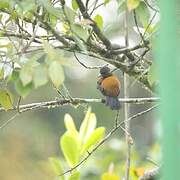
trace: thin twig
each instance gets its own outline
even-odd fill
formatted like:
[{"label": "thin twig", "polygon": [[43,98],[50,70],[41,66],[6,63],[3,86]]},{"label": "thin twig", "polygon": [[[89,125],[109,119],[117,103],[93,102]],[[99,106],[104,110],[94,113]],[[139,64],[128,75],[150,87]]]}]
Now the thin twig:
[{"label": "thin twig", "polygon": [[63,82],[62,86],[67,96],[71,101],[72,102],[73,102],[73,98],[70,93],[68,89]]},{"label": "thin twig", "polygon": [[86,6],[85,4],[86,10],[87,12],[88,9],[88,5],[90,0],[86,0]]},{"label": "thin twig", "polygon": [[145,40],[139,28],[137,20],[136,12],[137,11],[133,10],[134,20],[137,30],[141,38],[143,43],[145,42]]},{"label": "thin twig", "polygon": [[118,125],[119,117],[120,110],[117,110],[117,113],[115,119],[115,127],[119,126]]},{"label": "thin twig", "polygon": [[20,108],[21,96],[19,96],[17,104],[17,109],[18,113],[21,113]]},{"label": "thin twig", "polygon": [[144,0],[145,3],[149,8],[158,13],[160,13],[160,11],[152,6],[147,0]]},{"label": "thin twig", "polygon": [[73,52],[74,54],[75,59],[79,62],[78,63],[87,69],[99,69],[103,67],[101,66],[88,66],[86,65],[82,62],[81,62],[77,56],[75,51]]},{"label": "thin twig", "polygon": [[60,90],[52,83],[52,85],[55,90],[60,97],[64,100],[66,100],[66,98]]},{"label": "thin twig", "polygon": [[90,25],[92,26],[94,33],[95,31],[95,33],[104,44],[105,45],[107,49],[111,49],[111,43],[109,39],[107,38],[106,37],[101,31],[97,25],[91,18],[87,11],[86,10],[86,9],[83,2],[81,1],[83,0],[76,0],[77,3],[79,7],[81,13],[84,19],[88,19],[94,23]]},{"label": "thin twig", "polygon": [[11,122],[19,115],[19,112],[18,112],[14,115],[0,126],[0,130],[1,130]]},{"label": "thin twig", "polygon": [[36,25],[32,35],[29,41],[26,45],[22,50],[22,52],[26,51],[30,46],[33,41],[34,41],[36,37],[36,33],[39,27],[40,22],[39,21]]},{"label": "thin twig", "polygon": [[88,14],[91,16],[92,15],[95,9],[98,2],[98,0],[95,0],[92,11]]},{"label": "thin twig", "polygon": [[151,25],[153,21],[156,16],[157,12],[155,12],[150,21],[144,32],[143,37],[145,37],[145,35]]},{"label": "thin twig", "polygon": [[[105,103],[105,100],[103,99],[88,99],[78,98],[74,98],[72,99],[61,99],[53,101],[42,102],[29,104],[23,105],[18,105],[12,109],[6,110],[9,111],[14,111],[18,110],[19,111],[18,114],[34,110],[43,109],[45,108],[50,109],[59,107],[65,105],[69,104],[76,105],[81,104],[98,103]],[[137,104],[152,102],[157,102],[161,99],[157,98],[137,98],[121,99],[120,97],[119,101],[121,102],[128,103],[139,103]],[[15,117],[9,120],[0,126],[4,127],[12,121],[17,115]],[[5,111],[7,111],[3,108],[0,108],[0,112]]]},{"label": "thin twig", "polygon": [[159,167],[158,163],[153,160],[149,157],[148,157],[145,159],[154,165],[158,167]]},{"label": "thin twig", "polygon": [[[62,99],[50,101],[47,101],[34,103],[22,105],[19,106],[19,110],[20,110],[22,114],[22,110],[23,110],[27,109],[28,111],[32,110],[36,110],[41,109],[48,108],[50,109],[59,107],[63,105],[72,104],[73,105],[81,104],[98,103],[105,103],[105,101],[104,99],[92,98],[73,98],[73,102],[70,101],[70,99],[64,99],[64,98]],[[142,104],[147,103],[159,102],[160,100],[160,98],[158,97],[149,97],[145,98],[119,98],[119,101],[122,103]],[[16,111],[18,107],[16,106],[13,108],[6,111],[15,111]],[[2,106],[0,109],[0,113],[1,112],[5,111],[5,110]]]}]

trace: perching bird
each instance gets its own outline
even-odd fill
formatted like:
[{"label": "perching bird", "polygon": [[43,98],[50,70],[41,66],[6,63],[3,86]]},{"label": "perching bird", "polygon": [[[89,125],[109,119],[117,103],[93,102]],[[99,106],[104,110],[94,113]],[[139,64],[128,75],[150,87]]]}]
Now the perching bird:
[{"label": "perching bird", "polygon": [[97,87],[106,98],[106,106],[108,106],[113,110],[119,110],[121,106],[119,100],[118,101],[118,96],[120,92],[120,82],[116,76],[112,74],[109,67],[105,66],[100,69],[100,75],[97,77],[100,77],[97,82]]}]

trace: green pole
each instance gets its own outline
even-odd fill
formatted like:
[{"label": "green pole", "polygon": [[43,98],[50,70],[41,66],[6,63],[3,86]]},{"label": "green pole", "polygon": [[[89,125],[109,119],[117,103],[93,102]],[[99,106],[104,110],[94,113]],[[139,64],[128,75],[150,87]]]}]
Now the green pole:
[{"label": "green pole", "polygon": [[163,157],[162,166],[162,174],[163,180],[180,180],[180,97],[179,99],[180,94],[180,90],[179,86],[180,82],[180,68],[178,60],[179,56],[178,50],[180,49],[180,45],[178,39],[178,23],[177,7],[179,2],[175,0],[160,0],[160,32],[157,51],[158,69],[159,70],[160,86],[161,106],[160,110],[162,122],[163,131],[162,148]]}]

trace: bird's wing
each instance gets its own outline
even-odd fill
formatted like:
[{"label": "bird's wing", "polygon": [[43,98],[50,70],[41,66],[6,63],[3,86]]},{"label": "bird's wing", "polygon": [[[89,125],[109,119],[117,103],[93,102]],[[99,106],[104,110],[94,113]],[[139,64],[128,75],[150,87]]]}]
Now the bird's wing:
[{"label": "bird's wing", "polygon": [[104,89],[106,97],[107,96],[112,96],[112,97],[114,96],[115,97],[119,95],[120,91],[120,83],[117,77],[113,76],[111,76],[109,77],[104,79],[101,83],[102,88]]},{"label": "bird's wing", "polygon": [[97,82],[97,89],[101,91],[100,92],[104,95],[105,95],[105,93],[104,89],[102,85],[103,78],[100,78]]}]

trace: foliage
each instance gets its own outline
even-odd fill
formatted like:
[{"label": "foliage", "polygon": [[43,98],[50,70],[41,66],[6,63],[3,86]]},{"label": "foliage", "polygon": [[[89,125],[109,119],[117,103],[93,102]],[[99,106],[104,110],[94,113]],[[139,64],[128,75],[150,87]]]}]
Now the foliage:
[{"label": "foliage", "polygon": [[[71,168],[75,167],[81,160],[89,150],[91,150],[93,146],[97,144],[103,137],[105,132],[105,128],[104,127],[100,127],[96,128],[96,118],[95,114],[91,112],[91,108],[88,108],[88,110],[83,121],[82,122],[78,133],[77,129],[71,116],[68,114],[65,115],[64,120],[66,128],[66,132],[61,136],[60,141],[60,147],[62,151],[66,161],[70,167]],[[59,160],[55,158],[50,158],[50,161],[53,166],[54,170],[57,175],[58,176],[63,173],[61,166],[60,160]],[[80,177],[80,172],[79,172],[75,170],[68,179],[71,180],[71,179],[78,180]],[[60,178],[64,179],[65,177],[64,176],[60,176]]]},{"label": "foliage", "polygon": [[[13,84],[18,95],[24,98],[37,88],[42,86],[50,82],[52,82],[56,88],[59,88],[65,80],[64,70],[64,66],[68,65],[72,65],[71,59],[67,58],[67,51],[80,51],[98,54],[103,57],[105,54],[101,48],[96,46],[95,44],[102,44],[102,46],[107,46],[107,41],[103,34],[105,26],[104,22],[105,20],[101,14],[93,15],[97,8],[103,6],[106,8],[111,2],[111,0],[105,0],[102,5],[98,4],[89,6],[90,15],[92,14],[93,18],[83,14],[84,18],[79,18],[79,13],[83,11],[79,6],[76,0],[72,0],[70,4],[60,4],[63,2],[54,4],[53,1],[45,0],[27,0],[29,1],[2,0],[0,3],[0,27],[1,25],[0,34],[2,41],[0,45],[0,55],[1,59],[0,68],[0,78],[4,81],[2,88],[3,91],[10,91],[8,85]],[[145,39],[149,41],[151,37],[157,30],[157,24],[151,22],[149,8],[145,2],[140,0],[127,0],[127,7],[130,12],[136,11],[137,17],[140,22],[134,29],[138,33],[137,28],[143,29]],[[126,5],[124,0],[118,0],[117,3],[120,16],[125,10]],[[149,88],[152,86],[152,82],[148,82],[148,77],[145,85]],[[20,21],[24,21],[21,26]],[[11,94],[16,95],[13,91]],[[0,104],[5,107],[4,103]],[[30,28],[26,28],[27,25]],[[135,76],[135,73],[131,73]]]},{"label": "foliage", "polygon": [[[71,98],[67,90],[65,90],[65,96],[60,90],[65,89],[65,83],[68,84],[67,79],[72,76],[69,72],[73,71],[75,59],[73,54],[83,54],[85,57],[85,64],[91,64],[89,56],[94,58],[92,63],[95,67],[87,67],[76,58],[86,69],[96,69],[101,62],[111,65],[128,74],[139,81],[147,88],[152,91],[160,84],[156,74],[156,65],[152,59],[146,54],[151,53],[154,39],[158,36],[159,22],[159,15],[157,10],[143,0],[120,0],[114,1],[110,0],[94,1],[82,1],[72,0],[66,1],[62,0],[58,1],[54,0],[28,0],[24,1],[12,0],[0,0],[0,40],[0,104],[5,111],[11,110],[15,105],[19,106],[21,97],[26,101],[31,93],[35,93],[37,98],[36,92],[41,88],[54,89],[62,96],[62,100],[67,100],[71,103]],[[101,141],[105,134],[105,127],[96,127],[97,122],[95,113],[91,113],[91,108],[89,108],[78,131],[73,119],[69,114],[65,114],[64,121],[66,131],[60,138],[60,148],[64,158],[59,158],[53,157],[49,158],[49,163],[52,167],[57,178],[61,180],[70,179],[68,180],[89,179],[97,176],[103,180],[111,180],[122,179],[124,175],[125,153],[127,149],[121,149],[120,153],[111,148],[103,150],[100,149],[101,154],[92,158],[93,166],[83,170],[78,167],[73,170],[70,176],[59,176],[68,168],[72,168],[79,164],[88,153]],[[130,175],[134,180],[144,173],[151,165],[144,161],[138,165],[134,162],[140,161],[140,157],[137,152],[133,148],[132,157],[132,167],[130,170]],[[119,34],[124,34],[124,28],[125,11],[128,11],[129,19],[128,28],[132,34],[128,37],[135,37],[129,47],[124,47],[124,41],[119,40]],[[113,3],[113,11],[115,18],[108,14],[110,8]],[[76,83],[72,82],[71,89],[75,95]],[[89,92],[91,88],[86,79]],[[118,44],[114,43],[114,39],[118,39]],[[84,94],[77,92],[79,97]],[[106,14],[111,18],[106,20]],[[45,96],[50,97],[49,91]],[[80,74],[78,67],[76,72]],[[119,154],[114,156],[114,152]],[[104,14],[103,12],[97,10],[104,10]],[[89,81],[93,78],[89,77]],[[76,107],[76,103],[72,104]],[[158,154],[155,150],[154,154]],[[100,159],[100,163],[96,162]],[[30,95],[30,102],[32,100]]]}]

